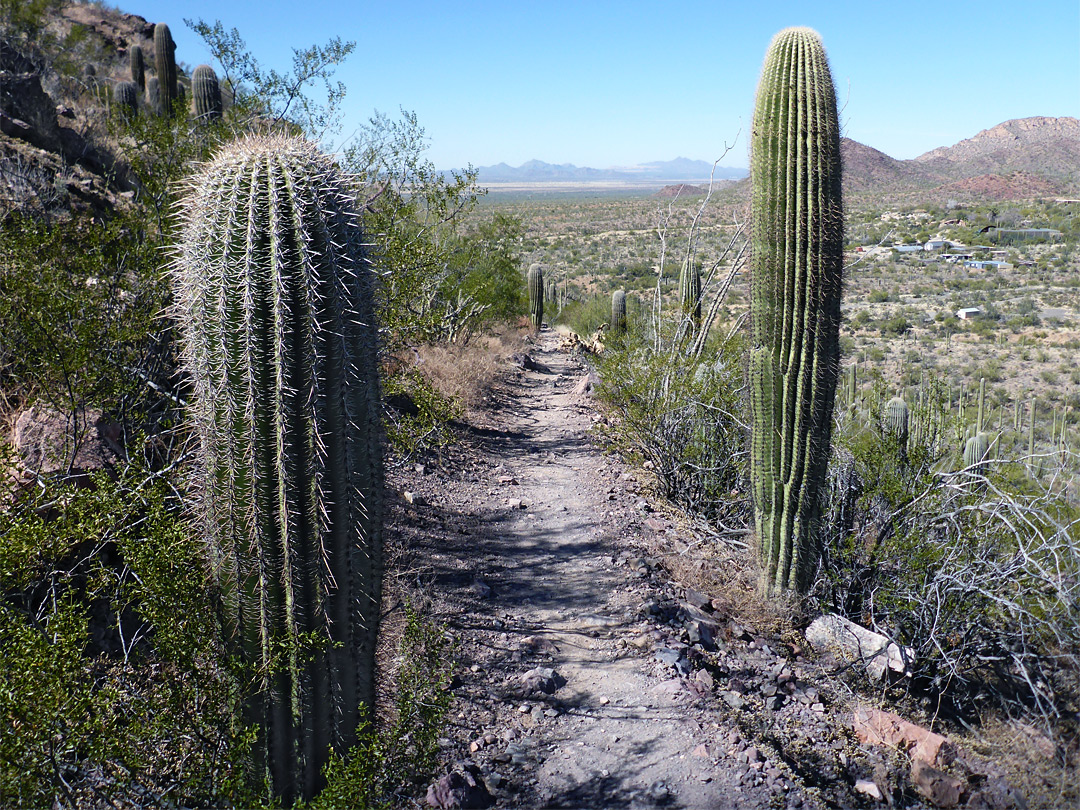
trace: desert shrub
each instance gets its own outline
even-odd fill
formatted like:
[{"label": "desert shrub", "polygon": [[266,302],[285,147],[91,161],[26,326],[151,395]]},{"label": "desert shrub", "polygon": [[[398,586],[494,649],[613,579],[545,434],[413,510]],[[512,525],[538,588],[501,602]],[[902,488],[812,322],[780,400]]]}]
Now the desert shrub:
[{"label": "desert shrub", "polygon": [[4,664],[0,678],[0,805],[22,807],[157,803],[198,803],[247,800],[243,769],[244,735],[230,733],[232,683],[220,654],[219,635],[204,582],[200,541],[187,529],[176,493],[161,479],[131,465],[114,480],[101,476],[88,488],[43,484],[33,497],[24,497],[0,514],[0,651]]},{"label": "desert shrub", "polygon": [[387,438],[399,464],[419,453],[447,446],[455,439],[449,423],[460,416],[462,408],[461,402],[440,392],[424,374],[412,367],[401,366],[384,377],[383,386],[385,423]]},{"label": "desert shrub", "polygon": [[1078,696],[1080,633],[1080,536],[1075,509],[1036,486],[1019,464],[996,460],[980,471],[962,470],[954,447],[956,427],[944,413],[941,393],[922,408],[912,407],[912,423],[920,422],[902,453],[895,437],[880,428],[880,413],[874,413],[870,425],[849,429],[834,449],[822,565],[812,598],[820,610],[837,612],[879,631],[914,651],[910,687],[936,700],[935,710],[965,719],[993,703],[1010,713],[1029,713],[1048,719],[1066,720]]},{"label": "desert shrub", "polygon": [[690,361],[676,353],[651,351],[632,344],[622,350],[606,352],[601,360],[598,393],[615,418],[609,434],[617,445],[645,461],[650,462],[665,496],[696,513],[717,518],[745,509],[745,499],[733,498],[732,491],[742,489],[748,462],[744,445],[745,405],[742,394],[743,367],[739,340],[732,339],[713,352],[705,352],[698,361]]},{"label": "desert shrub", "polygon": [[399,644],[396,665],[396,691],[393,719],[381,729],[367,727],[361,734],[362,741],[351,749],[347,757],[333,757],[325,770],[327,785],[309,806],[313,810],[347,807],[369,808],[375,810],[404,806],[408,798],[431,774],[438,760],[440,734],[443,730],[452,695],[449,688],[454,647],[452,640],[444,631],[422,618],[418,612],[406,605],[404,630]]}]

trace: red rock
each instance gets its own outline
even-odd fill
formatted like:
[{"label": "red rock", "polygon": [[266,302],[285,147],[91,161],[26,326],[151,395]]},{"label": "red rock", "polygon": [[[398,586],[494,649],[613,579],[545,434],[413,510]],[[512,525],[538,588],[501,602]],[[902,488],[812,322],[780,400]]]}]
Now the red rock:
[{"label": "red rock", "polygon": [[857,737],[864,743],[902,748],[913,759],[933,765],[947,765],[955,759],[957,754],[957,748],[943,736],[909,722],[894,714],[871,708],[855,710],[852,725]]}]

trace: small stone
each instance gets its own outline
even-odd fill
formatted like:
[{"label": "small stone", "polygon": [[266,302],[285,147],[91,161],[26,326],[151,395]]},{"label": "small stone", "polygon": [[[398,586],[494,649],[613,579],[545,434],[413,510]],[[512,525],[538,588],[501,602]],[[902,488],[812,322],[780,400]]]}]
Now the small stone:
[{"label": "small stone", "polygon": [[482,580],[477,579],[470,585],[470,589],[479,599],[486,599],[490,597],[492,593],[492,589],[491,586]]},{"label": "small stone", "polygon": [[693,588],[687,587],[685,595],[685,601],[696,608],[707,609],[711,608],[711,598]]},{"label": "small stone", "polygon": [[416,493],[409,491],[404,491],[403,496],[404,500],[411,505],[417,506],[426,504],[426,499],[422,496]]},{"label": "small stone", "polygon": [[519,483],[517,479],[512,476],[506,475],[504,476],[500,476],[498,480],[500,484],[509,485],[516,485]]},{"label": "small stone", "polygon": [[699,758],[711,758],[712,754],[707,743],[701,743],[691,752],[691,756]]},{"label": "small stone", "polygon": [[721,696],[726,703],[733,709],[740,710],[745,707],[746,702],[737,692],[726,690],[720,693]]},{"label": "small stone", "polygon": [[418,463],[414,465],[414,469],[417,474],[424,475],[426,472],[426,465]]},{"label": "small stone", "polygon": [[861,779],[856,781],[854,788],[856,792],[861,793],[870,797],[877,801],[883,801],[884,797],[880,789],[876,783],[870,780]]}]

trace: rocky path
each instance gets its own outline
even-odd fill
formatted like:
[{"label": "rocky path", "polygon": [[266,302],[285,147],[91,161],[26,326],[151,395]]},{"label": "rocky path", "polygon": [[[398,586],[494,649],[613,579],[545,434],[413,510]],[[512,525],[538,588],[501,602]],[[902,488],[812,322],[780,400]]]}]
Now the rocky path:
[{"label": "rocky path", "polygon": [[468,434],[438,462],[397,472],[392,484],[401,491],[390,518],[407,553],[411,586],[432,599],[431,610],[460,640],[450,729],[442,743],[453,772],[428,793],[433,806],[487,806],[489,791],[496,807],[557,808],[790,808],[809,807],[922,806],[892,754],[859,744],[850,730],[851,707],[820,661],[805,660],[797,644],[750,629],[708,596],[669,582],[654,554],[658,540],[679,544],[680,526],[650,509],[622,462],[601,452],[588,435],[597,415],[588,397],[575,391],[587,370],[577,359],[558,350],[558,337],[545,331],[523,366],[499,384],[482,414],[472,416]]}]

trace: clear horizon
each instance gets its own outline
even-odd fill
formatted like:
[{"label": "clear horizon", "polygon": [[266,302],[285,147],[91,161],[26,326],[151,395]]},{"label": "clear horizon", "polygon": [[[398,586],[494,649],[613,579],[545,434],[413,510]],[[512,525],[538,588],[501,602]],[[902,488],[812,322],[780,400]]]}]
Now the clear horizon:
[{"label": "clear horizon", "polygon": [[845,136],[899,159],[910,159],[937,147],[950,146],[1007,120],[1037,116],[1080,116],[1080,3],[1051,0],[1024,8],[994,0],[976,6],[914,1],[903,6],[842,2],[815,9],[791,2],[763,2],[748,8],[685,0],[659,8],[640,1],[515,4],[467,0],[450,8],[427,0],[406,4],[309,2],[298,15],[285,4],[191,0],[180,6],[160,0],[126,0],[120,10],[169,24],[177,44],[177,58],[190,66],[211,61],[205,46],[182,20],[199,18],[237,29],[263,67],[287,70],[294,49],[324,44],[335,36],[356,42],[356,50],[334,75],[347,86],[342,133],[327,142],[337,147],[377,110],[396,118],[400,108],[415,112],[430,144],[426,156],[440,169],[506,164],[516,167],[530,160],[603,169],[684,158],[713,162],[732,146],[720,166],[747,167],[747,135],[761,62],[772,36],[783,27],[806,24],[820,32],[830,57]]}]

